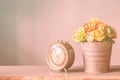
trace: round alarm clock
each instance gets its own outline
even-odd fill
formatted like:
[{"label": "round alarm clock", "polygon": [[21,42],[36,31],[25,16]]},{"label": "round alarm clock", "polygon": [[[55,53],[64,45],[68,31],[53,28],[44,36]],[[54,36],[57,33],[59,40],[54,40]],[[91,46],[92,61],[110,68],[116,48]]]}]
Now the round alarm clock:
[{"label": "round alarm clock", "polygon": [[52,70],[62,70],[67,69],[71,67],[74,61],[75,55],[74,56],[74,51],[72,47],[68,42],[63,41],[59,41],[54,43],[49,47],[48,51],[47,49],[46,59],[49,66]]}]

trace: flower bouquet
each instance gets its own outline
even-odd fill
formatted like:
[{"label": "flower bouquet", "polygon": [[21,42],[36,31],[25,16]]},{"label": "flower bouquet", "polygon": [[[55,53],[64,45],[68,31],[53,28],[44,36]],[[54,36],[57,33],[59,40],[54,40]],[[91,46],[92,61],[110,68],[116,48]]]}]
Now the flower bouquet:
[{"label": "flower bouquet", "polygon": [[79,42],[97,42],[110,43],[114,43],[114,40],[113,39],[117,37],[116,32],[114,28],[104,23],[97,19],[91,19],[89,22],[84,24],[83,27],[81,27],[75,31],[75,34],[74,32],[72,39],[74,40],[72,41]]},{"label": "flower bouquet", "polygon": [[74,33],[72,37],[73,41],[78,42],[82,43],[81,44],[82,49],[83,59],[84,64],[85,72],[94,73],[100,73],[107,72],[109,71],[110,61],[112,46],[113,43],[115,43],[114,39],[118,36],[117,35],[116,30],[112,27],[102,22],[98,19],[92,19],[86,23],[81,27],[77,29]]}]

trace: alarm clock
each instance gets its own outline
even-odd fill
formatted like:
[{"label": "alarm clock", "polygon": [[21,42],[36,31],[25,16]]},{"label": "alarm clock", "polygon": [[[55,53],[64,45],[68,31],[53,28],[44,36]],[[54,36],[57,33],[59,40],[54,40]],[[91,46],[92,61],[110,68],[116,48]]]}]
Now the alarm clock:
[{"label": "alarm clock", "polygon": [[61,40],[62,41],[58,41],[52,44],[48,49],[46,55],[46,60],[49,67],[53,70],[59,70],[57,71],[62,70],[66,69],[66,70],[71,67],[74,61],[75,55],[74,56],[74,51],[72,47],[68,42]]}]

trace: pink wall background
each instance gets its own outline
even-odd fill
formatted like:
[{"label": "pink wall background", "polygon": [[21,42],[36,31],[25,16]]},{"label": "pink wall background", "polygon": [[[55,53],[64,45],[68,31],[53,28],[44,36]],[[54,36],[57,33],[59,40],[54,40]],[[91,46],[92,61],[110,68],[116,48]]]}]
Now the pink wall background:
[{"label": "pink wall background", "polygon": [[[120,39],[119,37],[120,33],[119,20],[120,22],[120,0],[16,0],[18,1],[13,0],[9,3],[4,1],[2,3],[6,5],[6,4],[12,6],[12,7],[2,8],[5,10],[9,13],[14,11],[14,12],[15,15],[7,21],[15,26],[16,27],[12,27],[7,25],[1,29],[3,29],[10,34],[4,35],[5,34],[0,34],[0,36],[6,36],[8,39],[8,35],[11,35],[13,40],[12,41],[6,41],[5,42],[6,38],[3,39],[3,42],[10,46],[4,46],[3,44],[4,48],[1,52],[0,50],[0,55],[2,59],[0,62],[1,65],[46,65],[45,55],[49,45],[50,45],[58,40],[62,40],[69,41],[69,43],[73,46],[75,53],[75,60],[74,65],[83,65],[82,60],[82,55],[81,51],[80,44],[73,42],[71,38],[74,31],[76,29],[84,24],[84,23],[92,18],[98,18],[102,20],[104,22],[116,28],[118,33],[118,37],[116,40],[116,42],[113,47],[111,61],[111,65],[120,65],[120,55],[120,51],[119,47],[120,47],[119,43]],[[8,32],[4,29],[10,29],[11,32]],[[13,52],[8,52],[5,50],[10,50],[9,49]],[[16,45],[12,48],[11,45]],[[15,21],[12,22],[13,17]],[[8,18],[4,17],[2,18],[6,19]],[[13,11],[8,11],[12,9]],[[15,9],[13,10],[13,6]],[[5,15],[9,15],[11,14],[7,14]],[[10,33],[14,31],[14,33]],[[0,14],[1,15],[3,16],[3,14]],[[5,19],[4,21],[1,22],[5,22]],[[5,25],[0,25],[3,26]]]}]

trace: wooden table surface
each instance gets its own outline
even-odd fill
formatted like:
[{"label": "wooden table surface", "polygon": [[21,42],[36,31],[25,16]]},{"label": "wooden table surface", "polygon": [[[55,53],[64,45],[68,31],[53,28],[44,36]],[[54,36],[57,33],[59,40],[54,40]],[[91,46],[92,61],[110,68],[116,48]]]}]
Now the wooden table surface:
[{"label": "wooden table surface", "polygon": [[94,74],[86,73],[83,71],[83,67],[78,66],[74,66],[69,69],[67,73],[63,72],[54,71],[50,71],[49,67],[47,66],[0,66],[0,80],[120,80],[120,66],[116,66],[118,65],[114,66],[111,66],[110,71],[111,72],[106,73]]}]

